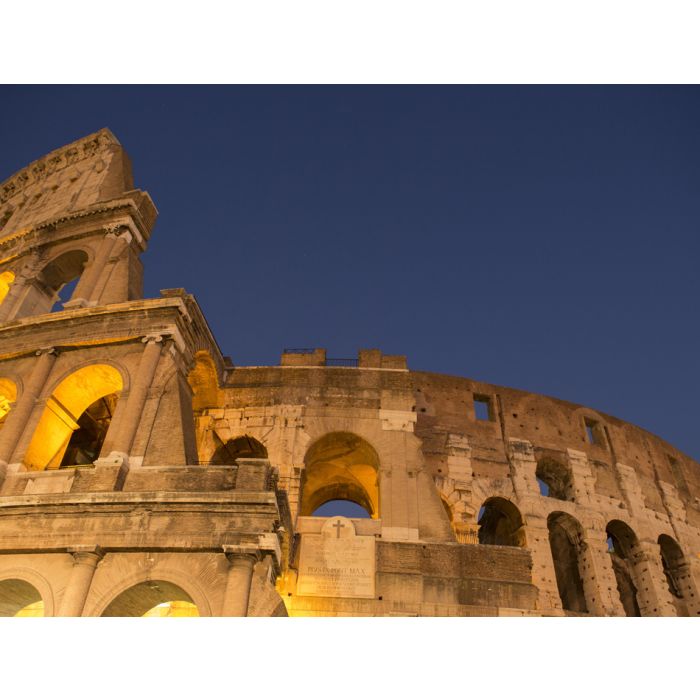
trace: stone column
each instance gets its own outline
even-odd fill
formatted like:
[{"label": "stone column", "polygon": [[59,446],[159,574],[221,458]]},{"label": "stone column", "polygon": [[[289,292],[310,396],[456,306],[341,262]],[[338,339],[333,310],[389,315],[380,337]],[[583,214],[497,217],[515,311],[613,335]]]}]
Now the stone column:
[{"label": "stone column", "polygon": [[571,472],[572,480],[576,503],[586,506],[596,507],[595,494],[595,481],[588,460],[587,455],[583,452],[569,448],[567,449],[568,465]]},{"label": "stone column", "polygon": [[260,558],[260,552],[255,548],[233,547],[225,546],[224,550],[229,564],[229,568],[221,615],[242,617],[247,615],[254,566]]},{"label": "stone column", "polygon": [[74,558],[74,562],[69,581],[63,596],[58,615],[62,617],[78,617],[82,615],[85,604],[96,568],[104,553],[100,548],[96,547],[80,547],[70,550]]},{"label": "stone column", "polygon": [[526,516],[527,526],[527,542],[532,558],[532,582],[538,590],[537,610],[550,615],[563,615],[549,539],[549,532],[546,519],[535,515],[531,514]]},{"label": "stone column", "polygon": [[5,420],[0,436],[0,478],[4,477],[4,473],[26,426],[37,399],[43,390],[48,377],[57,357],[57,353],[54,348],[46,348],[36,351],[38,358],[19,398]]},{"label": "stone column", "polygon": [[64,304],[64,308],[71,308],[77,306],[86,306],[92,298],[92,293],[112,251],[117,241],[118,237],[116,233],[112,231],[107,233],[100,243],[96,255],[91,264],[83,273],[76,287],[75,291],[71,300]]},{"label": "stone column", "polygon": [[153,380],[160,358],[163,341],[163,336],[148,336],[141,339],[145,346],[136,374],[131,383],[125,409],[113,443],[112,454],[120,455],[126,462],[133,443],[138,426],[142,418],[142,414],[149,389]]},{"label": "stone column", "polygon": [[113,270],[115,262],[119,259],[123,252],[130,244],[133,239],[132,234],[127,230],[119,234],[115,239],[115,243],[111,248],[101,267],[89,296],[89,305],[93,306],[97,305],[108,282]]},{"label": "stone column", "polygon": [[658,544],[651,542],[639,541],[639,551],[633,554],[635,584],[637,588],[637,598],[642,616],[652,616],[675,617],[676,611],[663,569],[662,561]]},{"label": "stone column", "polygon": [[539,489],[537,485],[536,476],[537,463],[534,456],[534,449],[531,443],[525,440],[509,438],[507,445],[507,452],[513,486],[515,493],[519,501],[528,496],[539,496]]},{"label": "stone column", "polygon": [[[686,605],[689,616],[694,617],[700,615],[700,587],[697,583],[700,579],[700,560],[694,557],[681,566],[679,570],[679,574],[681,590],[684,596],[683,603]],[[692,599],[689,594],[693,594]]]},{"label": "stone column", "polygon": [[589,525],[585,527],[585,549],[584,566],[581,572],[588,605],[591,613],[600,616],[611,616],[624,617],[625,613],[617,589],[617,583],[610,555],[607,550],[607,538],[605,529],[597,522],[595,526]]}]

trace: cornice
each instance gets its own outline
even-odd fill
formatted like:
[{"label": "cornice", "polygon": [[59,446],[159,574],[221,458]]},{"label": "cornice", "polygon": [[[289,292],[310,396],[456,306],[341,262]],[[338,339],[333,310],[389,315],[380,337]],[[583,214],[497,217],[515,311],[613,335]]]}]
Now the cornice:
[{"label": "cornice", "polygon": [[[181,297],[165,297],[158,299],[135,300],[101,306],[77,308],[17,319],[0,325],[0,346],[3,350],[0,360],[4,361],[29,354],[35,350],[38,337],[50,337],[52,344],[65,350],[93,346],[121,344],[139,341],[145,335],[153,334],[171,337],[180,351],[190,362],[198,350],[205,349],[210,352],[217,366],[224,365],[219,350],[193,298],[187,301]],[[82,328],[80,340],[74,340],[77,325]]]},{"label": "cornice", "polygon": [[[139,190],[133,190],[117,198],[99,203],[73,213],[45,220],[37,224],[20,229],[0,238],[0,261],[7,262],[12,256],[5,258],[13,248],[19,243],[42,245],[44,241],[34,240],[46,231],[50,230],[82,220],[106,214],[111,215],[125,214],[131,217],[137,230],[132,232],[136,235],[137,240],[146,241],[150,238],[150,230],[157,214],[156,208],[147,192]],[[152,212],[142,212],[144,204],[148,207],[152,207]],[[146,221],[144,213],[153,221]],[[14,255],[22,254],[18,252]]]},{"label": "cornice", "polygon": [[0,205],[4,203],[30,186],[45,179],[50,175],[73,164],[87,159],[112,146],[120,146],[119,142],[109,129],[104,128],[96,132],[57,149],[39,159],[34,161],[24,168],[0,183]]}]

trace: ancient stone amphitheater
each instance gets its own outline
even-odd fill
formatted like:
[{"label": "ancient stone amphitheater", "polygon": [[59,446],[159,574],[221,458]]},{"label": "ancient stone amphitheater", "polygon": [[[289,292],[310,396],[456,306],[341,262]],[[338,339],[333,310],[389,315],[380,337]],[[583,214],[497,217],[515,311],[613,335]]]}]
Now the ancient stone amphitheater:
[{"label": "ancient stone amphitheater", "polygon": [[[405,357],[362,349],[354,359],[333,360],[321,349],[289,349],[275,367],[238,367],[222,354],[195,299],[183,289],[163,289],[159,298],[143,299],[141,254],[145,250],[158,213],[148,193],[134,188],[128,156],[106,128],[47,155],[0,184],[0,614],[8,616],[391,616],[563,616],[692,616],[700,614],[700,465],[658,437],[618,419],[569,402],[458,377],[408,370]],[[355,503],[365,517],[330,515],[324,507],[344,500]]]}]

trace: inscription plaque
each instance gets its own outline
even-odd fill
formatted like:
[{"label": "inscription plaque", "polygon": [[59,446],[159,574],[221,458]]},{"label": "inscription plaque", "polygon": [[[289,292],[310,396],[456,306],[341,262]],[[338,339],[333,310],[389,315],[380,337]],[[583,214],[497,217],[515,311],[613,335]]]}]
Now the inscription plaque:
[{"label": "inscription plaque", "polygon": [[320,534],[303,534],[301,544],[299,574],[297,584],[297,595],[328,597],[374,598],[375,594],[375,538],[371,536],[357,536],[351,519],[338,516],[329,519],[323,526]]}]

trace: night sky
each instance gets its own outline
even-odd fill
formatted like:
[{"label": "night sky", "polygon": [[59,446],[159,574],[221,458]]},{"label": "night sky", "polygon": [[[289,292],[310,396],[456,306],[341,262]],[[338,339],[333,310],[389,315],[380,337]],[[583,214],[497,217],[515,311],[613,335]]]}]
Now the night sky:
[{"label": "night sky", "polygon": [[459,375],[567,399],[638,424],[699,459],[698,289],[700,186],[700,88],[687,87],[4,87],[0,87],[0,181],[49,151],[106,126],[112,130],[132,157],[136,186],[149,191],[161,213],[145,258],[146,296],[157,296],[160,288],[183,287],[196,296],[224,353],[240,365],[277,364],[283,347],[326,347],[332,357],[354,357],[359,348],[379,347],[386,353],[407,354],[410,368]]}]

